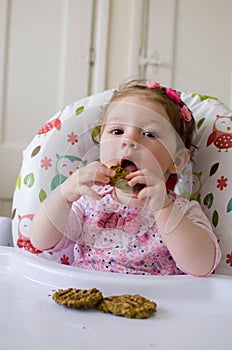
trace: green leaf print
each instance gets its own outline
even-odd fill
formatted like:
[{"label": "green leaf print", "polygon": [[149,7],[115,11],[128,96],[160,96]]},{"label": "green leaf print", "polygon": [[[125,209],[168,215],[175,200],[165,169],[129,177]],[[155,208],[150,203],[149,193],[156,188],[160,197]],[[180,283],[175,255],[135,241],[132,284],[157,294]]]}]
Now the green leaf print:
[{"label": "green leaf print", "polygon": [[210,194],[207,194],[204,198],[203,202],[205,206],[209,209],[210,209],[213,203],[214,198],[212,193],[208,193]]},{"label": "green leaf print", "polygon": [[19,174],[17,178],[16,185],[16,189],[19,189],[20,191],[21,185],[21,174]]},{"label": "green leaf print", "polygon": [[216,99],[218,98],[207,95],[203,95],[194,93],[193,95],[192,93],[192,97],[199,96],[201,102],[207,100],[218,100]]},{"label": "green leaf print", "polygon": [[219,215],[217,211],[215,210],[214,210],[212,218],[212,223],[214,226],[215,228],[218,224],[219,220]]},{"label": "green leaf print", "polygon": [[203,124],[205,121],[205,117],[204,117],[198,121],[197,125],[197,129],[201,129],[200,128]]},{"label": "green leaf print", "polygon": [[42,202],[46,199],[47,195],[45,191],[42,189],[41,189],[39,193],[39,198],[41,203]]},{"label": "green leaf print", "polygon": [[84,111],[84,106],[81,106],[77,108],[76,111],[76,115],[78,115]]},{"label": "green leaf print", "polygon": [[231,198],[228,203],[227,208],[227,213],[231,212],[232,210],[232,198]]},{"label": "green leaf print", "polygon": [[34,174],[32,173],[27,174],[24,178],[24,184],[29,188],[31,188],[33,186],[34,182]]}]

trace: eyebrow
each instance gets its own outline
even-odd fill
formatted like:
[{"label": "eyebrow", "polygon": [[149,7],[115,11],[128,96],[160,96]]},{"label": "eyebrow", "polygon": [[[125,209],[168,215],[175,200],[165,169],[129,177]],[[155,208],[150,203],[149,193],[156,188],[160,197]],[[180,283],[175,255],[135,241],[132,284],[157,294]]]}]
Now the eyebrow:
[{"label": "eyebrow", "polygon": [[161,116],[161,118],[153,119],[155,118],[148,119],[141,124],[139,122],[137,126],[133,123],[127,122],[122,119],[115,116],[114,117],[113,115],[112,120],[109,118],[107,118],[104,124],[105,125],[112,125],[116,124],[125,125],[134,125],[142,130],[144,125],[146,127],[157,127],[155,126],[161,127],[164,129],[170,129],[174,128],[171,123]]}]

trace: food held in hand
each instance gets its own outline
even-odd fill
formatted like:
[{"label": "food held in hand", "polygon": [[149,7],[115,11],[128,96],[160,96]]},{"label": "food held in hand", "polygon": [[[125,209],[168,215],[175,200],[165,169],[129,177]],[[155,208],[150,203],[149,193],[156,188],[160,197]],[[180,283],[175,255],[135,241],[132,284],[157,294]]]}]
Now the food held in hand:
[{"label": "food held in hand", "polygon": [[110,168],[116,171],[116,172],[115,176],[110,178],[110,185],[114,187],[116,187],[123,190],[128,190],[136,192],[138,192],[146,186],[143,184],[137,184],[134,186],[133,187],[128,184],[128,180],[125,178],[129,173],[130,175],[131,171],[121,167],[122,166],[113,166]]}]

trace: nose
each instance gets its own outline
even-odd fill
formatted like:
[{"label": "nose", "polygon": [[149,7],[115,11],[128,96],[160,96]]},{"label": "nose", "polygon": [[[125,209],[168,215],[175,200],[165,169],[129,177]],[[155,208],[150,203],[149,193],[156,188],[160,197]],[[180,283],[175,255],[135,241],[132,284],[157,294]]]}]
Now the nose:
[{"label": "nose", "polygon": [[133,149],[137,149],[138,145],[137,147],[137,142],[133,140],[125,139],[122,141],[122,147],[130,148]]}]

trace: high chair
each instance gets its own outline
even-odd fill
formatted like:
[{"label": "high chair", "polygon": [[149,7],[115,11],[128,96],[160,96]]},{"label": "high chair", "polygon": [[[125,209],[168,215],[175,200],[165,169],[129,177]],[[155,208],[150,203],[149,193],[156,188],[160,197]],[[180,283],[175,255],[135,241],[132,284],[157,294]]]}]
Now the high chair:
[{"label": "high chair", "polygon": [[[71,264],[73,257],[73,244],[61,248],[55,255],[48,252],[42,252],[32,246],[29,239],[30,226],[36,209],[47,196],[54,189],[79,167],[99,158],[99,150],[92,140],[92,131],[104,107],[112,97],[113,90],[108,90],[101,93],[87,97],[65,107],[46,122],[33,139],[23,153],[22,167],[18,176],[13,198],[12,219],[0,218],[0,245],[12,245],[17,248],[63,264]],[[199,201],[203,210],[210,221],[220,244],[222,252],[222,259],[215,272],[221,274],[232,275],[232,194],[231,190],[232,184],[232,168],[230,162],[232,149],[232,111],[216,98],[182,91],[182,99],[193,113],[196,123],[196,131],[194,136],[191,162],[178,178],[175,189],[182,196]]]}]

